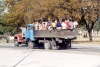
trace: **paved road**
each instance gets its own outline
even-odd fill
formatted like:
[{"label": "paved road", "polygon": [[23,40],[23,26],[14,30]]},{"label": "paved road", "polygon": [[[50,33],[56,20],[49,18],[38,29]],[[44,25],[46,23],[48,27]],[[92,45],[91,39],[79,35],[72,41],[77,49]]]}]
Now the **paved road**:
[{"label": "paved road", "polygon": [[89,44],[73,44],[72,49],[62,50],[52,50],[36,49],[29,49],[25,46],[24,45],[19,47],[14,47],[12,43],[7,43],[9,44],[4,43],[6,44],[0,44],[0,67],[100,67],[100,48],[99,44],[87,45]]}]

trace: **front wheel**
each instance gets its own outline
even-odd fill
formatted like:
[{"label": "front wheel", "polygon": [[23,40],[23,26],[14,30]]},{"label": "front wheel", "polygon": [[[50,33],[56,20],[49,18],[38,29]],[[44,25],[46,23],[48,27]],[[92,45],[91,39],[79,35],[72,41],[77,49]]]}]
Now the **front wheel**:
[{"label": "front wheel", "polygon": [[14,44],[17,48],[19,45],[19,43],[17,39],[14,40]]},{"label": "front wheel", "polygon": [[29,40],[28,43],[28,48],[30,49],[34,49],[35,45],[35,43]]}]

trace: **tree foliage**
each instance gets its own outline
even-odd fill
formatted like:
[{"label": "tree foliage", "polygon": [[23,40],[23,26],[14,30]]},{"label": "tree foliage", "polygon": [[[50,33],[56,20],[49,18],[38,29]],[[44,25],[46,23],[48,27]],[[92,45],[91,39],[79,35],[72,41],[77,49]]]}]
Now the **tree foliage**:
[{"label": "tree foliage", "polygon": [[[92,30],[94,26],[94,25],[100,17],[100,7],[99,9],[100,5],[100,1],[98,0],[93,0],[89,1],[86,1],[82,2],[84,6],[83,8],[82,6],[81,17],[81,21],[79,22],[82,22],[83,26],[84,24],[88,32],[89,36],[89,40],[92,41]],[[84,3],[86,4],[88,5],[84,5]]]},{"label": "tree foliage", "polygon": [[7,0],[7,3],[6,4],[10,10],[9,9],[9,13],[5,14],[3,17],[5,22],[10,23],[8,24],[16,26],[18,27],[26,25],[27,23],[31,23],[35,20],[37,20],[45,18],[50,19],[48,20],[59,18],[71,18],[76,20],[81,23],[78,24],[82,24],[81,25],[86,27],[87,31],[89,32],[90,40],[92,40],[91,35],[92,37],[91,32],[92,30],[96,21],[97,21],[100,15],[100,1],[98,0],[15,0],[17,1],[13,0]]},{"label": "tree foliage", "polygon": [[[45,18],[50,19],[62,18],[69,17],[67,18],[71,17],[75,17],[79,19],[80,18],[80,14],[76,12],[81,10],[79,8],[81,7],[77,6],[78,2],[78,0],[73,0],[69,1],[65,0],[58,0],[60,1],[56,0],[21,0],[15,3],[13,0],[7,0],[7,3],[11,5],[8,5],[12,7],[9,7],[10,11],[9,9],[9,13],[4,15],[4,21],[5,19],[7,23],[8,21],[11,25],[15,25],[20,26],[21,23],[23,27],[24,24],[31,23],[35,20],[37,20]],[[77,7],[79,7],[78,10]]]},{"label": "tree foliage", "polygon": [[94,30],[99,31],[100,29],[100,22],[96,22],[94,26]]}]

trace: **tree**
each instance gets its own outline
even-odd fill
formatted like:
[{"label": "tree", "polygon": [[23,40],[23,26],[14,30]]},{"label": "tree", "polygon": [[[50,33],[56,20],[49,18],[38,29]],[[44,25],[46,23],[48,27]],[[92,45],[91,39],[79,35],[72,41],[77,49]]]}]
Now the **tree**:
[{"label": "tree", "polygon": [[[94,26],[95,22],[96,23],[100,16],[100,7],[99,9],[100,5],[100,1],[98,0],[98,1],[93,0],[89,1],[80,2],[85,6],[81,8],[81,16],[82,14],[80,22],[82,22],[83,26],[84,24],[88,32],[89,36],[89,40],[92,41],[92,30]],[[88,5],[84,5],[84,3],[86,4]]]},{"label": "tree", "polygon": [[64,18],[71,18],[76,20],[81,23],[78,24],[82,24],[80,25],[85,26],[88,32],[89,36],[89,40],[92,41],[92,30],[96,21],[98,20],[100,13],[100,1],[98,0],[88,0],[90,1],[86,0],[58,0],[60,1],[56,0],[20,0],[16,2],[17,1],[11,0],[7,0],[7,5],[10,10],[9,9],[9,13],[5,14],[3,17],[3,18],[5,22],[10,24],[11,25],[15,26],[19,28],[20,26],[24,26],[28,23],[32,23],[33,21],[41,19],[42,20],[44,18],[49,19]]},{"label": "tree", "polygon": [[60,13],[56,13],[55,10],[56,10],[61,7],[59,6],[61,2],[62,4],[63,0],[58,0],[60,1],[56,0],[20,0],[20,1],[16,3],[16,2],[13,1],[15,0],[7,0],[8,8],[10,9],[9,12],[10,13],[8,13],[3,16],[4,20],[4,22],[7,22],[11,24],[9,25],[14,25],[19,27],[22,26],[23,26],[28,23],[31,23],[35,20],[46,18],[48,19],[49,18],[54,19],[52,18],[57,18],[57,15],[61,13],[60,12],[63,12],[59,10],[59,12]]},{"label": "tree", "polygon": [[10,23],[4,23],[2,18],[4,9],[5,9],[5,0],[1,1],[0,2],[0,34],[2,34],[3,36],[4,33],[11,32],[11,34],[14,34],[15,30],[15,27],[14,27],[10,25],[8,24]]}]

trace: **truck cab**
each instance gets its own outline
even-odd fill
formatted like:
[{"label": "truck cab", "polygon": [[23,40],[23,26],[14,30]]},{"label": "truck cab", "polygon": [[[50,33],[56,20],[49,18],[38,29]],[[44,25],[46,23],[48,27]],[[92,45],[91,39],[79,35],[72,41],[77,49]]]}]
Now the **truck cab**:
[{"label": "truck cab", "polygon": [[19,28],[18,33],[14,35],[14,45],[18,47],[21,43],[25,43],[26,42],[25,37],[25,35],[26,29],[22,27],[20,27],[20,30]]}]

